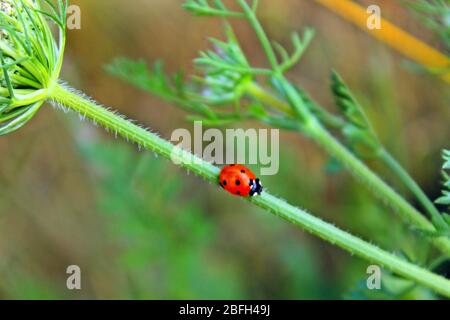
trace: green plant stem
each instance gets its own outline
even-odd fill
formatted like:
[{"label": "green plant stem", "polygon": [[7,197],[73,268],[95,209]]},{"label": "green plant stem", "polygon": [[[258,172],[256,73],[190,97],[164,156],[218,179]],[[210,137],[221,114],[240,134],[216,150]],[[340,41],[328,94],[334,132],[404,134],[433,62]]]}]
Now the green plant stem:
[{"label": "green plant stem", "polygon": [[409,174],[387,150],[383,149],[378,153],[380,158],[399,178],[404,185],[412,192],[429,214],[431,218],[442,219],[441,215],[435,206],[420,187],[415,181]]},{"label": "green plant stem", "polygon": [[[380,178],[352,153],[330,134],[323,126],[316,122],[315,127],[311,127],[311,136],[315,139],[331,154],[347,167],[354,176],[365,183],[379,198],[387,202],[401,215],[403,219],[419,229],[434,231],[436,230],[432,223],[428,220],[408,202]],[[444,253],[450,256],[450,242],[448,238],[442,237],[437,238],[430,238],[431,242]]]},{"label": "green plant stem", "polygon": [[[430,278],[425,279],[423,271],[429,273],[429,271],[408,262],[400,259],[396,256],[385,251],[328,223],[301,210],[292,206],[284,201],[277,198],[265,192],[261,197],[254,198],[251,201],[259,206],[288,221],[331,243],[340,247],[351,253],[356,255],[370,262],[378,264],[383,267],[392,271],[397,274],[414,281],[423,285],[423,280],[430,281]],[[450,290],[450,281],[445,279],[446,284],[444,290],[446,291]]]},{"label": "green plant stem", "polygon": [[[349,252],[378,265],[406,278],[430,288],[443,295],[450,297],[450,281],[425,269],[410,263],[354,236],[328,223],[265,192],[262,196],[247,199],[252,203],[268,211]],[[112,112],[66,87],[58,83],[54,83],[49,89],[49,100],[53,101],[80,114],[106,128],[111,132],[115,132],[125,138],[176,162],[181,166],[190,170],[216,185],[220,169],[188,152],[182,150],[165,140],[135,124],[116,113]]]},{"label": "green plant stem", "polygon": [[[349,169],[352,174],[362,182],[382,200],[386,201],[392,207],[401,215],[403,219],[410,223],[417,228],[432,231],[437,231],[431,223],[409,203],[381,179],[333,136],[311,115],[307,115],[305,107],[302,112],[308,116],[308,120],[302,128],[304,132],[314,140],[325,148],[327,152],[336,158]],[[290,106],[288,104],[276,98],[254,83],[250,83],[247,87],[247,92],[252,96],[272,107],[283,112]],[[431,242],[441,251],[450,257],[450,240],[444,237],[438,238],[431,238]],[[288,113],[292,115],[292,111]]]},{"label": "green plant stem", "polygon": [[203,161],[180,148],[135,124],[121,115],[115,113],[99,105],[71,89],[64,86],[58,83],[54,83],[49,89],[48,98],[64,107],[75,111],[110,131],[125,138],[127,141],[131,141],[142,147],[153,151],[160,155],[172,160],[176,163],[180,163],[184,167],[210,181],[216,181],[219,173],[219,169],[209,163]]},{"label": "green plant stem", "polygon": [[252,26],[261,42],[261,44],[266,55],[273,70],[278,70],[279,66],[277,58],[272,46],[262,26],[259,22],[255,14],[255,11],[249,6],[245,0],[238,0],[241,7],[243,9],[248,20]]},{"label": "green plant stem", "polygon": [[[256,34],[267,56],[272,68],[273,76],[283,88],[289,104],[283,105],[275,102],[271,95],[266,93],[254,83],[250,83],[247,87],[248,91],[252,94],[259,97],[260,101],[270,104],[282,111],[286,110],[288,107],[292,107],[288,115],[294,112],[294,116],[302,125],[303,132],[310,136],[345,165],[346,165],[351,172],[373,190],[377,196],[386,201],[394,207],[406,221],[411,223],[417,228],[429,231],[436,231],[435,226],[420,214],[416,209],[382,180],[335,138],[334,138],[311,112],[306,107],[302,98],[284,75],[278,64],[275,52],[260,22],[256,16],[255,10],[251,9],[245,0],[239,0],[239,3]],[[408,186],[415,187],[413,191],[421,200],[428,209],[430,202],[423,199],[424,194],[418,186],[412,184],[408,181],[409,175],[404,171],[400,172],[397,167],[395,173],[400,174],[403,181],[408,182]],[[434,238],[430,241],[445,254],[450,256],[450,238],[440,237],[442,238]],[[435,219],[442,219],[439,213],[431,212]]]}]

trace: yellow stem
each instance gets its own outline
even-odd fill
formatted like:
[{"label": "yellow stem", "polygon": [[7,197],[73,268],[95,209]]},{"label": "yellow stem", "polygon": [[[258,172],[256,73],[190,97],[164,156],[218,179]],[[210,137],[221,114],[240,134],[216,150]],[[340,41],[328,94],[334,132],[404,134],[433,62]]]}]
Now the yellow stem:
[{"label": "yellow stem", "polygon": [[[363,7],[349,0],[315,0],[320,4],[329,9],[343,18],[351,22],[377,39],[385,43],[406,57],[428,68],[442,70],[450,70],[450,59],[445,55],[406,32],[385,19],[381,19],[381,29],[369,29],[367,26],[367,21],[369,14]],[[447,82],[450,83],[450,72],[446,72],[440,76]]]}]

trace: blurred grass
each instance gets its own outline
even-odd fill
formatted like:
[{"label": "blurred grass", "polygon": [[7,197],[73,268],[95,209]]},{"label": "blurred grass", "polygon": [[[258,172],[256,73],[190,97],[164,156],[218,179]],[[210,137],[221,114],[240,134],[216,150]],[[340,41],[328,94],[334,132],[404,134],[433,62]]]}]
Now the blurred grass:
[{"label": "blurred grass", "polygon": [[[76,116],[57,113],[45,107],[32,124],[12,136],[0,140],[0,298],[64,299],[107,298],[207,298],[283,298],[287,299],[342,298],[355,291],[365,274],[367,265],[267,214],[223,194],[216,186],[206,185],[194,176],[125,144],[87,123],[79,123]],[[318,35],[302,63],[289,76],[299,82],[323,104],[333,108],[328,79],[330,69],[335,68],[341,73],[366,109],[382,139],[425,189],[432,199],[440,195],[440,150],[448,145],[450,113],[448,107],[450,93],[446,85],[431,75],[418,75],[405,68],[402,58],[361,32],[309,1],[286,0],[281,2],[261,0],[261,15],[272,36],[287,43],[290,31],[309,25],[318,30]],[[82,30],[70,31],[68,52],[63,74],[66,79],[104,104],[115,107],[167,137],[175,128],[192,126],[185,122],[183,113],[109,77],[102,70],[104,64],[121,55],[153,61],[162,57],[170,70],[189,69],[197,51],[206,47],[206,37],[221,35],[221,23],[193,18],[181,10],[177,0],[134,0],[132,5],[118,0],[72,1],[82,7]],[[344,171],[328,172],[329,159],[313,144],[294,135],[282,133],[280,173],[264,179],[265,185],[274,193],[392,251],[418,252],[413,258],[422,262],[430,254],[428,246],[420,242],[395,218]],[[438,47],[436,38],[405,10],[393,1],[380,1],[380,5],[388,18],[427,42]],[[83,291],[74,292],[66,290],[66,267],[72,264],[81,266]],[[237,25],[240,38],[259,66],[265,63],[247,26]],[[429,292],[418,291],[412,297],[429,297]]]}]

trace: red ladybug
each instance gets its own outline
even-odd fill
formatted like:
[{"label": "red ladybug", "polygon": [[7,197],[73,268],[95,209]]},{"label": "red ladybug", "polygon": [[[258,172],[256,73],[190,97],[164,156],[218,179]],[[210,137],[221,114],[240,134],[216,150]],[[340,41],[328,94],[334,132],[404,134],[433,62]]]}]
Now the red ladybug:
[{"label": "red ladybug", "polygon": [[263,188],[259,180],[254,173],[252,173],[249,169],[242,165],[233,164],[224,167],[220,173],[219,182],[221,186],[231,194],[244,197],[249,196],[261,195]]}]

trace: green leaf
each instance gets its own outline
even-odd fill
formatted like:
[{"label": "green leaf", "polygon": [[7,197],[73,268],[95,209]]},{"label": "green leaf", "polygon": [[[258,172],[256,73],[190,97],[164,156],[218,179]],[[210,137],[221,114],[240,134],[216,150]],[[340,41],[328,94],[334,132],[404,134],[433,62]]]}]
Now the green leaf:
[{"label": "green leaf", "polygon": [[[444,205],[450,207],[450,178],[449,174],[446,173],[445,170],[450,170],[450,150],[443,150],[443,158],[444,162],[442,167],[443,171],[442,174],[444,179],[443,184],[444,188],[442,191],[442,196],[435,201],[438,204]],[[447,216],[446,221],[450,224],[448,221],[448,215],[445,216]]]},{"label": "green leaf", "polygon": [[307,28],[304,33],[303,38],[297,33],[293,33],[291,37],[292,44],[294,49],[293,53],[290,55],[288,54],[286,49],[283,48],[280,44],[276,43],[275,48],[279,53],[282,59],[282,62],[280,68],[282,72],[286,72],[297,64],[301,59],[303,55],[308,48],[314,38],[315,32],[313,29]]},{"label": "green leaf", "polygon": [[[444,161],[443,168],[445,170],[450,170],[450,150],[444,150],[443,153],[443,157]],[[447,180],[450,180],[448,177],[447,176]]]},{"label": "green leaf", "polygon": [[186,110],[192,112],[199,113],[209,118],[215,118],[215,114],[206,104],[190,99],[189,97],[191,89],[183,80],[183,75],[178,73],[171,77],[166,75],[162,62],[156,62],[151,71],[143,60],[135,61],[124,58],[117,58],[110,64],[105,67],[108,72],[122,80],[127,82],[164,100],[169,103],[173,103]]},{"label": "green leaf", "polygon": [[[435,203],[449,207],[450,207],[450,176],[444,171],[442,172],[444,179],[443,186],[445,187],[442,191],[442,196],[435,201]],[[450,214],[444,213],[432,221],[438,232],[442,232],[446,233],[446,235],[450,237]],[[444,150],[443,153],[444,164],[443,165],[443,170],[447,170],[450,169],[450,150]]]},{"label": "green leaf", "polygon": [[[243,13],[230,10],[224,5],[222,1],[218,0],[209,1],[205,0],[187,0],[183,5],[184,9],[198,16],[224,17],[244,17]],[[209,3],[212,2],[212,4]]]},{"label": "green leaf", "polygon": [[335,102],[338,107],[345,118],[346,123],[342,126],[341,131],[346,139],[349,146],[359,157],[368,158],[376,157],[381,146],[379,141],[368,120],[362,107],[352,94],[350,90],[343,80],[336,71],[332,71],[331,78],[332,82],[331,87],[333,93],[335,97]]},{"label": "green leaf", "polygon": [[436,200],[436,203],[442,205],[450,206],[450,192],[448,191],[443,190],[442,192],[443,194],[443,196],[442,196]]},{"label": "green leaf", "polygon": [[353,96],[348,87],[344,82],[337,72],[333,70],[331,75],[332,85],[331,84],[332,91],[335,97],[335,102],[347,119],[349,121],[354,125],[363,129],[370,130],[371,126],[362,108]]}]

